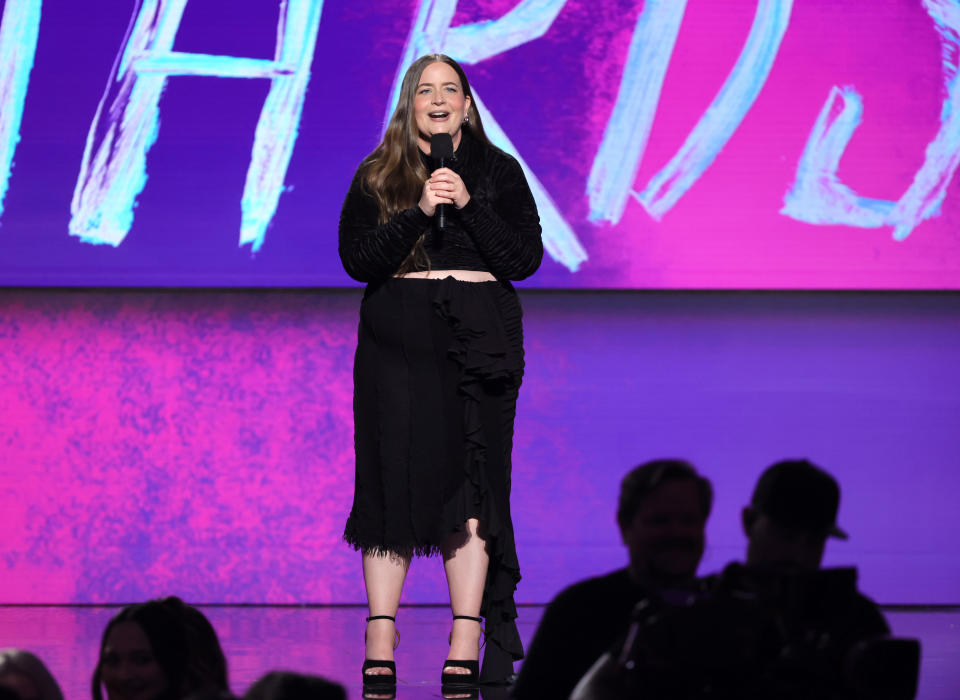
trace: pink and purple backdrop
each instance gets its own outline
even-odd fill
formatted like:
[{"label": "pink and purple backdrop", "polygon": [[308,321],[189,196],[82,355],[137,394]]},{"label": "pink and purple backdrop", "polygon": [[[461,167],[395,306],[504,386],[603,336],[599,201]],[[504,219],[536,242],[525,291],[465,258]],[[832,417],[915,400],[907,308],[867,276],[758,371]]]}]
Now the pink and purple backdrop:
[{"label": "pink and purple backdrop", "polygon": [[[274,63],[280,2],[217,0],[187,2],[181,18],[173,3],[3,0],[0,74],[0,284],[40,286],[349,286],[335,253],[336,223],[342,198],[357,163],[377,142],[397,77],[413,55],[444,49],[465,63],[496,141],[521,157],[536,188],[550,253],[531,286],[552,288],[953,289],[960,287],[960,211],[953,175],[960,158],[960,84],[956,79],[960,18],[959,0],[603,0],[405,0],[373,3],[309,0],[291,2],[280,26],[290,55]],[[252,150],[277,156],[250,171]],[[174,38],[168,47],[156,35],[164,26]],[[290,88],[277,104],[267,95]]]},{"label": "pink and purple backdrop", "polygon": [[[173,592],[205,602],[360,602],[358,557],[339,541],[352,489],[351,372],[358,302],[357,290],[173,291],[166,287],[304,287],[349,285],[335,254],[337,212],[353,169],[377,141],[398,72],[412,54],[440,48],[463,60],[485,107],[486,124],[522,158],[539,194],[550,256],[527,286],[578,290],[549,293],[526,289],[528,372],[518,412],[513,505],[523,572],[518,600],[542,603],[567,582],[623,563],[612,514],[620,475],[638,461],[672,454],[692,459],[715,482],[718,496],[704,572],[742,555],[737,513],[762,467],[783,456],[809,456],[837,474],[845,488],[841,520],[854,539],[830,545],[829,562],[860,564],[866,591],[887,603],[957,603],[960,580],[956,494],[960,485],[960,302],[955,292],[903,291],[960,289],[960,211],[953,175],[960,153],[960,81],[956,80],[960,1],[588,0],[406,0],[388,3],[291,1],[281,27],[292,55],[274,62],[279,2],[187,1],[168,54],[152,31],[171,18],[175,3],[0,0],[0,285],[34,287],[128,287],[119,290],[5,289],[0,301],[0,602],[118,602]],[[446,596],[438,562],[423,562],[405,592],[409,602],[439,602]],[[289,146],[288,160],[271,161],[244,200],[255,135],[262,121],[269,144]],[[711,294],[717,288],[804,290],[795,292]],[[126,31],[150,51],[124,53]],[[138,26],[129,23],[147,8],[158,12]],[[595,292],[597,288],[655,289],[651,292]],[[268,102],[272,91],[303,98]],[[127,125],[132,140],[109,140]],[[899,289],[888,293],[810,291]]]},{"label": "pink and purple backdrop", "polygon": [[[174,592],[198,602],[362,603],[359,557],[339,539],[352,496],[351,369],[359,299],[356,291],[296,292],[21,291],[0,295],[0,602],[119,602]],[[679,454],[692,460],[716,485],[704,573],[744,554],[737,516],[762,468],[784,456],[809,456],[836,474],[844,489],[840,520],[852,539],[828,545],[828,562],[860,565],[864,589],[884,603],[955,603],[960,589],[960,510],[954,506],[960,486],[960,296],[913,293],[525,293],[527,372],[518,407],[512,503],[523,575],[517,600],[542,603],[573,579],[621,566],[625,556],[613,521],[618,483],[625,470],[645,459]],[[442,602],[447,597],[439,560],[417,561],[404,594],[408,602]]]}]

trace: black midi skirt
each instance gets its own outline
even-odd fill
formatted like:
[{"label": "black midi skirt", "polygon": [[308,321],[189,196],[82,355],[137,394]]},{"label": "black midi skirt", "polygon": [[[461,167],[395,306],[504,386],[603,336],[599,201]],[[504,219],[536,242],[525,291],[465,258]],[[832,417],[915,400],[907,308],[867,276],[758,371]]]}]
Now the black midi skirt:
[{"label": "black midi skirt", "polygon": [[487,642],[481,681],[500,681],[512,672],[512,661],[524,656],[516,625],[514,594],[520,576],[510,511],[511,457],[516,401],[523,374],[522,311],[514,288],[507,282],[463,282],[449,277],[442,279],[392,278],[367,288],[362,301],[354,370],[354,397],[356,474],[354,502],[345,530],[344,539],[359,551],[385,555],[434,555],[447,538],[463,529],[468,518],[478,518],[490,557],[482,607]]}]

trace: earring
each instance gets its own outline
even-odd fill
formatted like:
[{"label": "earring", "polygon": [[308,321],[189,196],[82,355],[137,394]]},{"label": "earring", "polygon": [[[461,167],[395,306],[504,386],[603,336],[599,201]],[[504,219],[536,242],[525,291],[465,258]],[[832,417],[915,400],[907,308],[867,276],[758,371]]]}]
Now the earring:
[{"label": "earring", "polygon": [[469,125],[470,121],[469,120],[469,115],[467,114],[464,119],[462,124]]}]

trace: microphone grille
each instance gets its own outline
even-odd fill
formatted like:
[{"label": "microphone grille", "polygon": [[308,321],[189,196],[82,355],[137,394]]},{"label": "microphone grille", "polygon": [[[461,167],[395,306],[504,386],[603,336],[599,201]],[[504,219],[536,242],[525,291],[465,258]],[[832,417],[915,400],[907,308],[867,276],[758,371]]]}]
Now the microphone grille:
[{"label": "microphone grille", "polygon": [[431,151],[430,156],[434,159],[449,159],[453,157],[453,143],[452,136],[447,133],[436,133],[431,136]]}]

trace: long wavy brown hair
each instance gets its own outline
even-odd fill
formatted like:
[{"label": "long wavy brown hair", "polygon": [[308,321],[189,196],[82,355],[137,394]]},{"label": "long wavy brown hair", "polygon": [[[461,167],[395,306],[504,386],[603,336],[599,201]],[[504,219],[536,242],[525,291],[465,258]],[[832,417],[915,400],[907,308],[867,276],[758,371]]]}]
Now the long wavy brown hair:
[{"label": "long wavy brown hair", "polygon": [[[402,81],[397,106],[390,119],[381,142],[361,164],[361,179],[365,188],[374,198],[378,206],[380,223],[384,223],[402,210],[411,208],[419,201],[424,183],[429,178],[429,173],[421,158],[418,143],[418,132],[414,110],[414,101],[422,72],[429,65],[439,62],[449,65],[458,75],[465,98],[470,96],[470,105],[467,112],[468,122],[461,127],[471,137],[489,146],[490,142],[484,131],[480,115],[465,73],[456,61],[444,54],[427,54],[414,61],[407,70]],[[421,236],[400,268],[400,273],[418,269],[429,269],[429,260],[423,248],[424,236]]]}]

